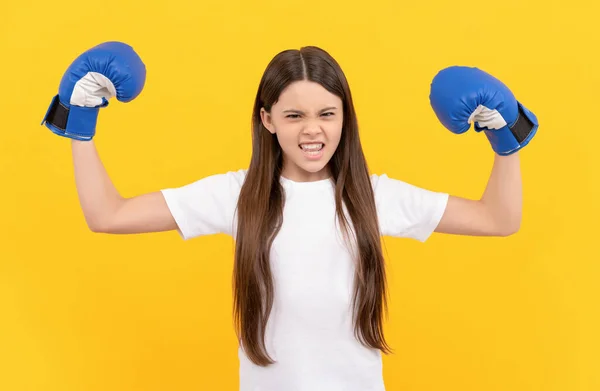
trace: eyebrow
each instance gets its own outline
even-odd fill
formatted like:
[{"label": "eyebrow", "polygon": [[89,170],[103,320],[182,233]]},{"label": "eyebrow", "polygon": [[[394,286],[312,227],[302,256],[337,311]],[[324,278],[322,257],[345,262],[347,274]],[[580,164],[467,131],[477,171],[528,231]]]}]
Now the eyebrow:
[{"label": "eyebrow", "polygon": [[[298,113],[303,114],[305,113],[300,110],[290,109],[286,110],[284,110],[283,113]],[[320,110],[319,113],[322,113],[329,110],[336,110],[339,108],[332,106],[331,107],[327,107],[323,109]]]}]

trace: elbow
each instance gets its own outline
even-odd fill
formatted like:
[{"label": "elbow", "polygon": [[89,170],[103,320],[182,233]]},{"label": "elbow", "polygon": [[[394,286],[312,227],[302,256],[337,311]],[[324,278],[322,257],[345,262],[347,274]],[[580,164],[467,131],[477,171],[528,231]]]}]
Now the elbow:
[{"label": "elbow", "polygon": [[505,237],[513,235],[519,232],[521,227],[522,215],[519,210],[519,212],[512,213],[496,214],[494,218],[491,219],[491,225],[493,226],[494,236],[498,236]]},{"label": "elbow", "polygon": [[513,223],[505,226],[498,230],[498,236],[505,237],[511,236],[519,232],[520,228],[520,221]]},{"label": "elbow", "polygon": [[88,227],[91,232],[96,233],[106,233],[106,231],[102,228],[101,227],[96,225],[92,225],[88,224]]},{"label": "elbow", "polygon": [[89,230],[94,233],[109,233],[110,231],[109,227],[105,222],[98,220],[90,219],[86,219],[86,222]]},{"label": "elbow", "polygon": [[502,237],[506,237],[511,236],[517,233],[518,231],[518,229],[513,229],[509,230],[505,230],[500,232],[498,236]]},{"label": "elbow", "polygon": [[88,227],[91,232],[96,233],[105,233],[105,229],[101,226],[97,224],[88,223]]}]

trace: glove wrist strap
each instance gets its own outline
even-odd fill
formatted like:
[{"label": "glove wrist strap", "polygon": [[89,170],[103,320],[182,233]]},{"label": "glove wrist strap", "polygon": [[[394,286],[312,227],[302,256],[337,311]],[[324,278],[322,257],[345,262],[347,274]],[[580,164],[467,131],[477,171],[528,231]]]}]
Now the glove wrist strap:
[{"label": "glove wrist strap", "polygon": [[500,155],[509,155],[523,148],[532,139],[536,132],[538,127],[538,121],[534,114],[527,109],[520,103],[518,103],[518,116],[515,122],[510,126],[507,125],[500,129],[488,130],[490,129],[483,129],[494,151]]},{"label": "glove wrist strap", "polygon": [[92,139],[94,135],[99,111],[99,107],[84,107],[72,105],[67,105],[61,102],[57,94],[53,99],[41,124],[49,128],[52,132],[60,136],[84,141],[88,141]]},{"label": "glove wrist strap", "polygon": [[537,124],[532,121],[526,114],[522,105],[518,103],[518,109],[519,114],[516,121],[510,128],[510,130],[513,135],[518,143],[520,144],[527,140],[531,132],[536,128],[537,128]]}]

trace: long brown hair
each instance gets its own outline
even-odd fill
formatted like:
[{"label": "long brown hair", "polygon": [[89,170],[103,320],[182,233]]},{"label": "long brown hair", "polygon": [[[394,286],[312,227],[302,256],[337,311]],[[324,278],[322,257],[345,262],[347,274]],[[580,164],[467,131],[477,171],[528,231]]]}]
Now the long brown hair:
[{"label": "long brown hair", "polygon": [[[260,111],[263,106],[269,113],[283,90],[294,81],[306,80],[318,83],[331,93],[337,95],[343,101],[343,125],[340,143],[328,164],[335,186],[336,216],[341,222],[346,239],[352,233],[357,252],[356,269],[353,298],[353,320],[355,337],[365,346],[379,349],[387,354],[391,351],[383,336],[383,318],[387,313],[387,290],[384,258],[382,252],[375,202],[368,169],[359,138],[358,124],[348,83],[340,65],[325,51],[312,45],[296,50],[285,50],[275,56],[268,65],[259,84],[252,115],[252,157],[239,197],[237,207],[238,218],[233,276],[235,332],[248,358],[257,365],[264,366],[274,363],[267,352],[265,344],[265,331],[273,303],[274,288],[269,259],[270,248],[282,224],[285,195],[280,180],[283,158],[277,138],[265,128],[261,120]],[[352,227],[346,218],[350,216]]]}]

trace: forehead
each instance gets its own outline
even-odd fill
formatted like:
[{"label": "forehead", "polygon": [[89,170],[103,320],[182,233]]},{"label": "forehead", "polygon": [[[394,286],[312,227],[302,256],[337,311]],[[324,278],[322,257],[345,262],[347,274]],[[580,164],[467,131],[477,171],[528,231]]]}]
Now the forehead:
[{"label": "forehead", "polygon": [[291,108],[300,109],[318,109],[325,105],[336,106],[340,107],[342,102],[340,98],[334,94],[331,93],[318,83],[304,80],[292,83],[283,90],[275,106],[283,110]]}]

